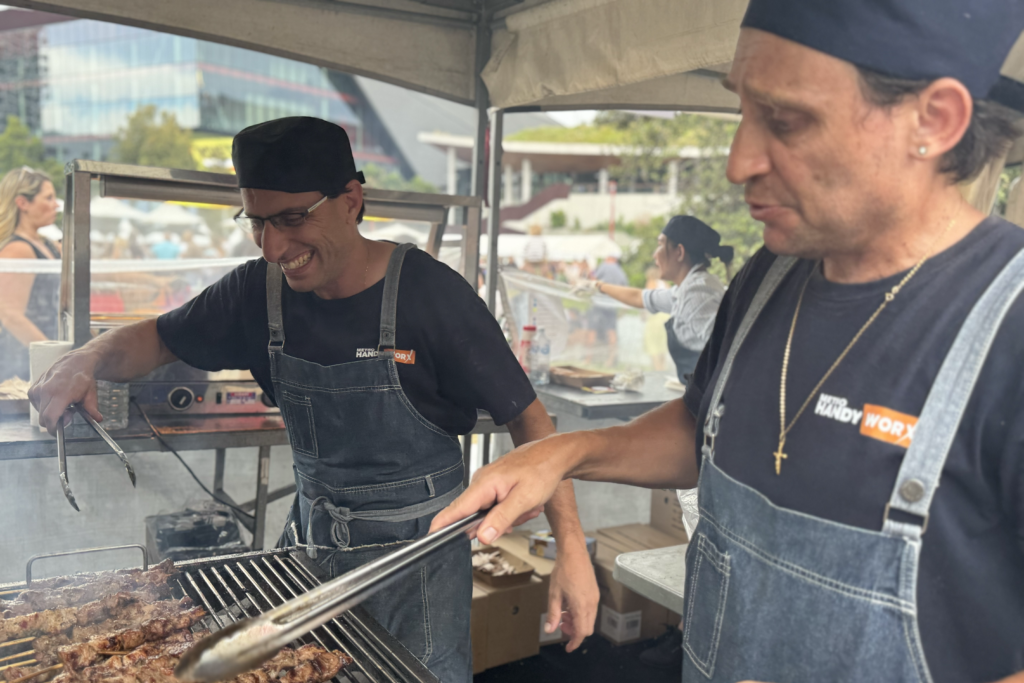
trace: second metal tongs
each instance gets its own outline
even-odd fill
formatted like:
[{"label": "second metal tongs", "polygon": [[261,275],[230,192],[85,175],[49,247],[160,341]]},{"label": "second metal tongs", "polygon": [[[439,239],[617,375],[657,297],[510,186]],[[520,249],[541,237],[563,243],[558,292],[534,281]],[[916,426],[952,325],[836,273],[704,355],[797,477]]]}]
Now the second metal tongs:
[{"label": "second metal tongs", "polygon": [[383,588],[427,556],[454,540],[483,518],[486,512],[481,511],[315,588],[258,617],[241,620],[205,638],[189,650],[181,659],[175,671],[175,677],[184,683],[212,683],[229,680],[256,667],[273,656],[284,646],[359,604]]},{"label": "second metal tongs", "polygon": [[[68,408],[75,410],[110,447],[123,463],[127,471],[133,487],[136,487],[136,475],[124,451],[102,426],[93,419],[80,405],[73,404]],[[61,483],[64,494],[71,505],[77,511],[81,511],[70,488],[67,471],[67,461],[64,428],[64,418],[58,420],[56,431],[59,470]]]}]

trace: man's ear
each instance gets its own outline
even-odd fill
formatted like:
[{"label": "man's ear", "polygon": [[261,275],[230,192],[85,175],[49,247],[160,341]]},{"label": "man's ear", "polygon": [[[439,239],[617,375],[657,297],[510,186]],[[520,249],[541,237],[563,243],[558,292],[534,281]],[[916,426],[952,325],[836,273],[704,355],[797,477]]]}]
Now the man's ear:
[{"label": "man's ear", "polygon": [[914,106],[917,122],[910,141],[910,153],[917,158],[937,158],[954,148],[962,138],[970,123],[973,110],[973,99],[966,87],[954,78],[941,78],[928,85],[917,97]]},{"label": "man's ear", "polygon": [[346,209],[346,214],[351,217],[353,221],[355,221],[364,202],[363,189],[362,184],[357,180],[353,179],[346,184],[346,192],[339,197],[345,203]]}]

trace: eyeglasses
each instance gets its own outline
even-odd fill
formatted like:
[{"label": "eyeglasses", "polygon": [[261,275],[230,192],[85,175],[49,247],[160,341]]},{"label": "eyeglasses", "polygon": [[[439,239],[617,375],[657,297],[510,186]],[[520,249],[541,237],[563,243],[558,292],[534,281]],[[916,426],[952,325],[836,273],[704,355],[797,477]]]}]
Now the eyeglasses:
[{"label": "eyeglasses", "polygon": [[241,209],[234,218],[235,224],[242,229],[252,232],[262,232],[267,221],[279,230],[294,229],[303,225],[309,214],[331,197],[326,195],[305,211],[293,212],[285,212],[264,218],[244,216]]}]

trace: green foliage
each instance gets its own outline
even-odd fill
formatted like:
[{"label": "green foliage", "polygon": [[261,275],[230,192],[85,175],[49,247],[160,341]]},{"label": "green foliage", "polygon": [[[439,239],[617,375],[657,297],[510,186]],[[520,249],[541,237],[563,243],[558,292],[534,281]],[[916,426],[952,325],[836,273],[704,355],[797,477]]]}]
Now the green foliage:
[{"label": "green foliage", "polygon": [[10,170],[26,166],[46,173],[52,180],[58,197],[63,197],[64,185],[63,163],[45,156],[45,149],[41,139],[32,135],[28,127],[17,116],[8,116],[5,130],[0,135],[0,178]]},{"label": "green foliage", "polygon": [[399,172],[392,170],[387,170],[373,163],[365,165],[362,170],[366,179],[367,186],[379,189],[399,191],[407,191],[427,193],[437,193],[438,189],[432,184],[416,175],[407,181]]},{"label": "green foliage", "polygon": [[531,128],[509,135],[505,136],[504,140],[515,141],[547,142],[558,143],[587,143],[610,144],[625,144],[627,141],[625,132],[616,126],[595,123],[568,128],[556,126]]},{"label": "green foliage", "polygon": [[561,210],[551,211],[550,218],[550,228],[564,228],[567,224],[567,217],[565,212]]},{"label": "green foliage", "polygon": [[645,222],[617,224],[616,229],[639,240],[636,249],[622,259],[621,264],[627,275],[631,286],[643,288],[647,282],[646,273],[647,269],[654,264],[653,254],[657,246],[658,237],[667,222],[667,217],[659,216]]},{"label": "green foliage", "polygon": [[1007,208],[1009,193],[1015,180],[1021,178],[1021,165],[1005,168],[1001,175],[994,208],[994,213],[1001,216],[1005,216]]},{"label": "green foliage", "polygon": [[170,168],[189,169],[197,169],[197,164],[191,150],[192,144],[192,133],[179,125],[174,114],[169,112],[158,112],[155,105],[146,105],[141,107],[127,119],[126,125],[118,130],[111,154],[112,160],[130,164]]}]

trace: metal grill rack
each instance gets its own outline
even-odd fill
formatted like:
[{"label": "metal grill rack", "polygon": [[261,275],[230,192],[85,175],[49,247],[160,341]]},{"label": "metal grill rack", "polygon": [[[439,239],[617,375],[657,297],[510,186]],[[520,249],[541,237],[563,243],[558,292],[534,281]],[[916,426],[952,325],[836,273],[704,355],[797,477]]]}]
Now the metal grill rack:
[{"label": "metal grill rack", "polygon": [[[279,549],[175,563],[180,572],[177,581],[182,592],[208,611],[207,624],[212,630],[218,630],[240,619],[264,612],[306,592],[321,583],[322,571],[301,552],[293,549]],[[437,678],[398,641],[385,630],[360,606],[343,614],[307,635],[302,641],[316,643],[329,650],[340,649],[353,658],[355,663],[339,672],[335,680],[340,683],[439,683]]]}]

